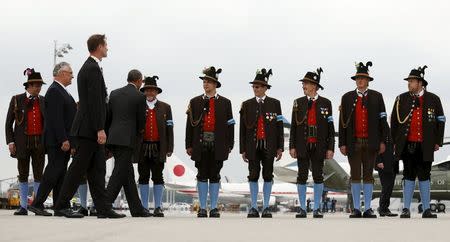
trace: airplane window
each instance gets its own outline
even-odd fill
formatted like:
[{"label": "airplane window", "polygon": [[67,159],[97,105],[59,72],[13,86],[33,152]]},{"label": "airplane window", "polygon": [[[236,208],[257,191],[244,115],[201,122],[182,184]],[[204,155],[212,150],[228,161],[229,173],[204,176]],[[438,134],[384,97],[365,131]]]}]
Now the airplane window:
[{"label": "airplane window", "polygon": [[437,166],[439,170],[444,171],[446,171],[450,170],[450,161],[449,161],[442,163]]}]

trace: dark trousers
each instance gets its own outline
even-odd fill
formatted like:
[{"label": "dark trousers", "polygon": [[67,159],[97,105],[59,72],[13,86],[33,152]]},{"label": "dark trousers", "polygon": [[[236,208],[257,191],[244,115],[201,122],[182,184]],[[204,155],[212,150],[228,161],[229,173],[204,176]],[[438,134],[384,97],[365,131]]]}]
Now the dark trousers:
[{"label": "dark trousers", "polygon": [[108,183],[107,190],[108,203],[113,203],[123,186],[125,192],[126,198],[128,202],[131,214],[137,214],[142,212],[143,208],[140,201],[135,180],[133,165],[131,159],[133,155],[134,151],[132,148],[124,146],[112,146],[111,150],[113,154],[115,162],[113,171]]},{"label": "dark trousers", "polygon": [[66,172],[69,159],[70,159],[70,151],[66,152],[62,151],[59,146],[54,146],[50,147],[47,147],[48,159],[48,163],[45,169],[43,177],[37,194],[32,204],[37,207],[43,207],[43,204],[46,200],[51,191],[53,190],[53,199],[54,203],[57,201]]},{"label": "dark trousers", "polygon": [[257,149],[255,155],[255,159],[253,160],[249,160],[248,163],[249,174],[248,179],[249,182],[258,182],[260,176],[261,170],[261,165],[262,167],[262,174],[264,182],[272,182],[273,178],[273,169],[274,157],[268,154],[267,150],[263,149]]},{"label": "dark trousers", "polygon": [[368,144],[368,139],[356,139],[354,151],[348,158],[351,170],[350,169],[351,181],[353,183],[361,183],[361,175],[362,173],[363,182],[367,184],[373,184],[374,180],[373,176],[373,172],[375,164],[375,160],[377,155],[377,151],[370,151]]},{"label": "dark trousers", "polygon": [[83,178],[87,173],[87,177],[92,198],[97,210],[100,214],[104,213],[111,208],[111,204],[107,201],[105,186],[106,161],[104,145],[100,145],[94,140],[78,137],[78,141],[76,147],[76,152],[64,179],[60,194],[55,206],[56,210],[67,208],[70,201],[76,192]]},{"label": "dark trousers", "polygon": [[402,158],[404,166],[403,175],[404,179],[414,181],[417,177],[419,181],[424,181],[429,180],[431,175],[430,171],[431,171],[432,162],[423,161],[423,156],[422,147],[421,143],[417,143],[407,142],[403,151]]},{"label": "dark trousers", "polygon": [[375,168],[378,172],[382,188],[381,189],[381,193],[379,203],[379,207],[380,211],[385,211],[389,208],[390,204],[390,200],[394,186],[396,175],[394,171],[394,162],[393,145],[390,143],[386,143],[386,151],[382,154],[377,156],[377,160],[376,163],[383,163],[384,167],[383,169]]},{"label": "dark trousers", "polygon": [[45,163],[45,149],[41,141],[40,136],[27,136],[27,140],[26,157],[18,159],[18,162],[19,182],[28,182],[29,173],[30,167],[30,157],[33,170],[33,177],[35,182],[40,182],[42,178],[43,171]]},{"label": "dark trousers", "polygon": [[202,152],[200,161],[195,161],[195,167],[197,168],[198,172],[197,177],[197,181],[202,182],[206,182],[215,183],[219,183],[221,178],[220,173],[221,170],[223,166],[223,161],[221,161],[215,160],[215,154],[214,150],[204,149]]},{"label": "dark trousers", "polygon": [[297,162],[298,170],[297,183],[302,185],[306,184],[308,177],[309,170],[311,169],[313,177],[314,183],[319,184],[323,183],[323,173],[324,159],[325,155],[324,152],[316,148],[318,144],[307,144],[306,156],[303,157],[299,157]]},{"label": "dark trousers", "polygon": [[160,161],[159,156],[155,157],[154,156],[148,157],[150,156],[146,156],[138,163],[139,183],[140,184],[149,184],[150,176],[150,172],[151,174],[151,178],[153,182],[154,185],[163,185],[164,183],[163,174],[164,166],[164,162]]}]

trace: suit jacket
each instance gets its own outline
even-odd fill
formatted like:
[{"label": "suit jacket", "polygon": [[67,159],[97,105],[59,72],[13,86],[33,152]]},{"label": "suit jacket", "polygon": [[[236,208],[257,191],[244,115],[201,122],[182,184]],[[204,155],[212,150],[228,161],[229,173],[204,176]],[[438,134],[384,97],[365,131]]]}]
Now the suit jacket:
[{"label": "suit jacket", "polygon": [[[275,157],[278,149],[284,150],[283,116],[282,115],[280,101],[276,99],[266,96],[266,97],[262,105],[262,112],[266,136],[267,148],[268,155]],[[259,116],[257,112],[258,108],[258,103],[255,97],[254,97],[243,102],[240,111],[240,152],[241,154],[245,152],[248,159],[253,160],[255,159],[256,149],[256,143],[257,123]]]},{"label": "suit jacket", "polygon": [[136,148],[138,134],[143,132],[145,125],[145,114],[146,100],[144,95],[132,84],[129,84],[121,88],[112,91],[110,97],[108,105],[108,110],[106,128],[108,136],[107,143],[108,146],[115,145],[120,146],[124,146],[132,148]]},{"label": "suit jacket", "polygon": [[[295,148],[299,157],[304,157],[307,155],[306,151],[307,145],[308,119],[308,98],[305,96],[295,100],[293,106],[291,126],[290,134],[289,147],[290,149]],[[334,151],[335,143],[335,132],[332,113],[332,106],[331,101],[323,97],[319,96],[316,101],[316,106],[315,111],[316,115],[317,137],[317,146],[324,155],[325,156],[326,151],[330,150]]]},{"label": "suit jacket", "polygon": [[[23,94],[19,94],[12,97],[9,106],[6,119],[5,125],[6,143],[8,144],[14,142],[16,146],[16,154],[15,156],[19,159],[26,159],[26,146],[27,140],[26,129],[28,120],[27,119],[28,106],[25,103],[28,94],[24,93]],[[45,127],[45,98],[39,94],[39,102],[42,118],[43,116],[43,124]]]},{"label": "suit jacket", "polygon": [[[375,152],[379,151],[380,142],[385,142],[389,131],[389,127],[387,121],[384,101],[381,93],[374,90],[369,89],[367,94],[368,102],[367,106],[368,114],[368,144],[371,152]],[[343,146],[347,146],[347,151],[350,156],[354,152],[355,134],[355,106],[357,98],[357,92],[354,90],[343,95],[340,108],[339,133],[339,147]]]},{"label": "suit jacket", "polygon": [[[219,160],[223,161],[228,159],[229,152],[233,149],[234,143],[234,126],[235,122],[233,118],[231,101],[223,96],[217,95],[215,101],[215,160]],[[188,148],[193,148],[193,152],[191,159],[195,161],[200,161],[203,147],[202,141],[203,135],[203,119],[206,113],[205,106],[206,99],[204,99],[204,94],[190,99],[189,106],[187,112],[185,147]]]},{"label": "suit jacket", "polygon": [[[166,160],[167,153],[173,153],[174,145],[173,121],[172,117],[171,106],[168,104],[159,100],[155,103],[155,108],[157,124],[158,133],[160,138],[160,145],[159,149],[160,159],[161,162],[165,162]],[[143,151],[140,145],[138,147],[139,160],[143,160]],[[143,143],[143,137],[142,133],[139,137],[139,145]],[[147,108],[147,104],[145,107]]]},{"label": "suit jacket", "polygon": [[45,107],[46,119],[44,131],[44,138],[46,146],[60,146],[62,142],[68,140],[73,141],[70,137],[70,131],[77,109],[76,103],[71,95],[59,84],[55,80],[50,86],[46,93],[45,98]]},{"label": "suit jacket", "polygon": [[71,130],[71,134],[76,137],[80,137],[97,140],[97,132],[105,129],[107,94],[106,86],[103,77],[102,71],[96,61],[91,57],[89,57],[82,66],[78,74],[77,81],[79,100],[79,105]]},{"label": "suit jacket", "polygon": [[[434,146],[437,145],[442,146],[443,144],[444,131],[445,127],[445,118],[441,102],[439,97],[431,92],[425,91],[423,95],[422,123],[423,139],[422,145],[423,155],[423,160],[425,161],[434,162]],[[397,97],[391,115],[391,131],[395,146],[396,159],[401,159],[401,155],[405,147],[410,126],[412,116],[408,116],[411,112],[414,98],[410,94],[409,92],[405,92]],[[397,106],[398,108],[398,114],[397,111]]]}]

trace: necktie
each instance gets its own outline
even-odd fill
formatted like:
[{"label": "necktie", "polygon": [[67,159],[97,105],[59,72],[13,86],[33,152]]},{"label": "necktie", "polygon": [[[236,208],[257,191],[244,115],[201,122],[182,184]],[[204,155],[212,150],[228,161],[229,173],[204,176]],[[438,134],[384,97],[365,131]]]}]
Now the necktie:
[{"label": "necktie", "polygon": [[309,98],[308,101],[308,110],[311,109],[313,102],[314,102],[314,98]]}]

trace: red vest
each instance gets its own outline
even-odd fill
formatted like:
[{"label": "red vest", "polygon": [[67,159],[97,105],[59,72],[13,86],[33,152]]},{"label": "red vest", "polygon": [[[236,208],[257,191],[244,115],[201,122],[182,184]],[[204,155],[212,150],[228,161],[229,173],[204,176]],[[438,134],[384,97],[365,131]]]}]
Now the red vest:
[{"label": "red vest", "polygon": [[209,101],[209,111],[205,116],[203,120],[203,131],[208,132],[214,132],[215,130],[215,98],[210,98]]},{"label": "red vest", "polygon": [[411,142],[421,142],[423,141],[422,122],[423,102],[423,95],[419,97],[420,102],[420,106],[414,109],[413,113],[412,114],[410,128],[407,140]]},{"label": "red vest", "polygon": [[158,131],[157,123],[156,114],[155,110],[153,109],[148,108],[147,111],[146,125],[145,128],[144,141],[148,141],[155,142],[159,141],[160,139]]},{"label": "red vest", "polygon": [[[310,109],[308,111],[308,126],[313,126],[317,125],[316,116],[316,101],[313,101],[313,102]],[[308,137],[307,142],[310,143],[315,143],[317,142],[317,138],[315,137]]]},{"label": "red vest", "polygon": [[260,140],[264,140],[266,137],[265,129],[264,124],[264,119],[262,115],[260,115],[257,122],[257,139]]},{"label": "red vest", "polygon": [[[355,113],[355,134],[356,138],[368,138],[368,112],[366,107],[363,107],[362,102],[362,97],[358,96],[356,104]],[[363,97],[367,99],[367,95]]]},{"label": "red vest", "polygon": [[[33,102],[33,103],[32,107],[27,110],[27,125],[26,134],[29,135],[41,135],[43,131],[43,123],[42,116],[40,108],[39,99],[35,98]],[[27,98],[25,102],[26,102],[26,106],[31,100]]]}]

